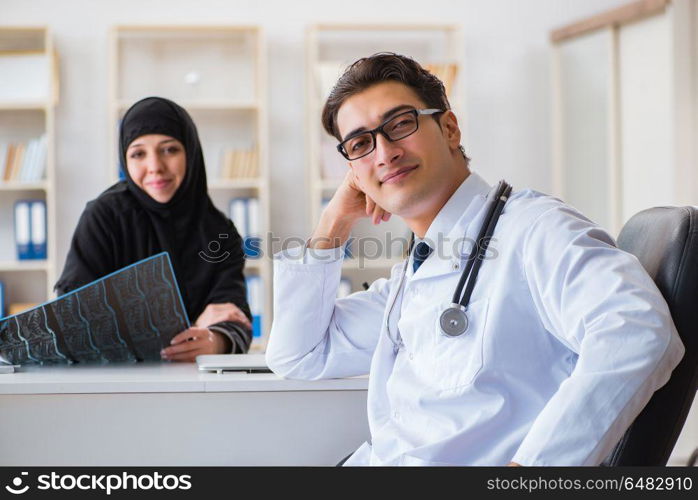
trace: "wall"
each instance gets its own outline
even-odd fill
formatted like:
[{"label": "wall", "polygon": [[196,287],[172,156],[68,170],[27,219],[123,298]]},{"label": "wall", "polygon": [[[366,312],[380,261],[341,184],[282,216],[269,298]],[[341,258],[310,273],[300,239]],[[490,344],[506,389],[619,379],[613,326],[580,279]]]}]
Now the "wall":
[{"label": "wall", "polygon": [[551,188],[550,60],[548,34],[551,29],[628,2],[624,0],[431,0],[431,12],[425,12],[425,2],[354,0],[350,8],[322,0],[287,2],[279,0],[238,1],[212,0],[185,1],[165,0],[129,0],[109,1],[79,0],[0,0],[0,25],[50,25],[60,57],[61,99],[57,112],[58,265],[61,269],[73,230],[85,203],[107,187],[107,163],[115,160],[108,156],[109,127],[107,121],[107,28],[117,24],[208,24],[238,23],[263,25],[267,38],[270,82],[284,82],[269,87],[272,188],[272,229],[279,237],[308,234],[305,199],[297,195],[299,181],[305,183],[304,86],[304,27],[315,22],[363,21],[368,22],[441,22],[462,24],[464,33],[467,79],[465,83],[467,116],[463,118],[467,134],[464,143],[476,169],[492,183],[505,176],[516,188],[529,187],[548,192]]}]

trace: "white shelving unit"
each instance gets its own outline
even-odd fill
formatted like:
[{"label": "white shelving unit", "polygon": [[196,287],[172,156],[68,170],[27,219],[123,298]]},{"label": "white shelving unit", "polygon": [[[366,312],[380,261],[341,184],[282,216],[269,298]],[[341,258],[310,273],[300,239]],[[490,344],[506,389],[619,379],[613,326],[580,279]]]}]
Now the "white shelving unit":
[{"label": "white shelving unit", "polygon": [[[422,65],[448,65],[455,68],[456,76],[447,88],[450,104],[459,117],[459,123],[466,123],[462,97],[463,80],[463,46],[459,26],[444,24],[317,24],[309,27],[306,34],[306,56],[307,62],[306,93],[308,161],[307,178],[310,196],[309,221],[313,229],[318,222],[324,200],[331,198],[339,185],[348,167],[346,162],[336,150],[336,139],[326,134],[322,128],[321,115],[322,108],[332,86],[346,68],[357,59],[379,52],[393,52],[412,57]],[[373,258],[362,258],[362,248],[372,248],[376,241],[386,242],[388,235],[407,240],[410,230],[396,217],[387,222],[374,227],[368,220],[360,221],[353,232],[355,259],[345,259],[343,270],[344,276],[352,282],[352,291],[360,290],[362,285],[382,276],[387,276],[391,267],[403,259],[406,248],[396,248],[397,243]],[[366,244],[357,244],[358,239]]]},{"label": "white shelving unit", "polygon": [[[36,304],[52,299],[56,275],[56,200],[55,177],[55,107],[58,101],[58,82],[57,59],[49,29],[45,27],[1,27],[0,32],[0,81],[0,113],[0,144],[25,143],[46,134],[46,161],[45,172],[40,182],[3,181],[2,173],[4,169],[0,167],[0,279],[6,286],[6,306],[13,304]],[[40,260],[18,260],[14,234],[14,203],[24,199],[40,199],[46,202],[47,258]],[[0,166],[4,166],[6,158],[0,159]]]},{"label": "white shelving unit", "polygon": [[[197,126],[206,164],[209,193],[216,207],[229,216],[229,202],[234,197],[258,197],[260,210],[259,233],[263,237],[269,234],[269,188],[266,85],[266,51],[261,28],[253,26],[115,26],[111,31],[110,54],[109,126],[112,131],[110,156],[107,164],[112,166],[108,177],[115,182],[118,178],[118,124],[124,112],[136,101],[149,96],[161,96],[175,101],[189,112]],[[262,322],[262,337],[253,341],[253,350],[264,350],[272,320],[271,259],[265,249],[263,258],[246,260],[245,274],[259,276],[263,283],[264,310]],[[257,154],[257,176],[243,178],[221,178],[225,150],[255,150]]]},{"label": "white shelving unit", "polygon": [[[698,55],[698,3],[694,0],[640,0],[551,31],[553,74],[553,182],[555,195],[575,206],[616,236],[628,219],[641,210],[654,206],[698,204],[698,108],[698,76],[695,65]],[[669,460],[669,465],[684,465],[698,445],[698,399],[696,399]]]}]

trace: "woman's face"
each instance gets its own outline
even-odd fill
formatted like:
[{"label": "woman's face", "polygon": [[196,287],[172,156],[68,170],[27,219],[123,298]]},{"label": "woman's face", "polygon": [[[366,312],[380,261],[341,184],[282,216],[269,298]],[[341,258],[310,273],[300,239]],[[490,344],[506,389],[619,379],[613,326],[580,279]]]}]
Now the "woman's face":
[{"label": "woman's face", "polygon": [[170,136],[157,134],[148,134],[136,138],[128,147],[126,154],[127,169],[130,176],[137,186],[159,203],[165,203],[170,201],[183,181],[186,171],[186,153],[182,143]]}]

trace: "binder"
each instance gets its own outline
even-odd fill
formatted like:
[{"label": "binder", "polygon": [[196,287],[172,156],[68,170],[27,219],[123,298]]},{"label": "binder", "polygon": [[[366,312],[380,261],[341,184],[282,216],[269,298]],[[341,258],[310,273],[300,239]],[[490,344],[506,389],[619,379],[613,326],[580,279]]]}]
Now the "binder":
[{"label": "binder", "polygon": [[258,276],[251,276],[246,278],[247,286],[247,292],[248,302],[252,316],[252,327],[253,339],[260,338],[262,334],[263,302],[263,295],[261,278]]},{"label": "binder", "polygon": [[261,257],[261,240],[259,228],[259,200],[256,198],[232,198],[229,204],[229,214],[242,239],[244,253],[249,258],[257,258]]},{"label": "binder", "polygon": [[256,198],[249,198],[247,201],[247,210],[248,232],[245,242],[245,253],[250,258],[259,258],[261,255],[261,241],[259,229],[259,200]]},{"label": "binder", "polygon": [[15,203],[14,210],[14,232],[17,257],[18,260],[29,260],[33,259],[42,260],[47,258],[47,236],[46,203],[44,200],[20,200]]},{"label": "binder", "polygon": [[4,318],[6,314],[5,313],[5,287],[4,283],[0,280],[0,319]]},{"label": "binder", "polygon": [[31,202],[31,254],[33,259],[47,259],[47,233],[46,210],[46,203],[42,200],[35,200]]},{"label": "binder", "polygon": [[21,200],[15,203],[14,208],[14,233],[17,256],[17,260],[27,260],[32,258],[31,231],[31,216],[30,211],[31,201]]},{"label": "binder", "polygon": [[347,296],[352,293],[352,289],[351,282],[348,278],[342,277],[340,281],[337,293],[337,298],[342,298]]}]

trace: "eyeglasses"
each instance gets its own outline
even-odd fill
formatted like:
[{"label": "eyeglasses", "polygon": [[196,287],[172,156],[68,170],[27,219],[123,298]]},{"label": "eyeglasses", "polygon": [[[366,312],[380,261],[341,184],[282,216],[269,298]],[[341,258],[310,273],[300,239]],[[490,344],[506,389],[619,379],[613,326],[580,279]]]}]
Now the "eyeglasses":
[{"label": "eyeglasses", "polygon": [[444,112],[443,110],[435,109],[413,109],[398,114],[384,122],[384,123],[372,130],[361,132],[348,138],[336,146],[338,151],[348,160],[356,160],[369,154],[376,148],[376,134],[380,133],[390,142],[401,140],[416,132],[419,126],[418,119],[419,115],[431,115]]}]

